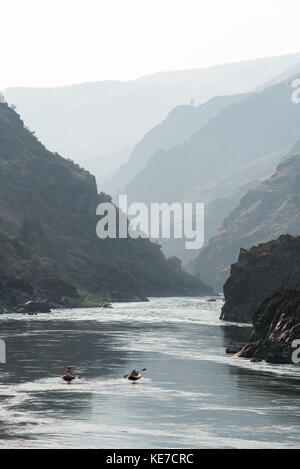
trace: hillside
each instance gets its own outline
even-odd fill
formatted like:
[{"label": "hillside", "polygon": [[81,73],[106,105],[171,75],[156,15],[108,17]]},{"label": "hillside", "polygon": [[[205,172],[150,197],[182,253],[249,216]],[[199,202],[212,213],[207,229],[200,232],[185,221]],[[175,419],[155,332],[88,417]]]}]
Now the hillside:
[{"label": "hillside", "polygon": [[[102,193],[98,194],[94,177],[74,163],[48,151],[24,125],[18,115],[5,104],[0,104],[0,227],[9,237],[9,242],[18,242],[21,250],[23,245],[40,261],[46,262],[51,273],[74,285],[109,299],[132,299],[136,297],[185,294],[211,292],[199,280],[174,267],[164,257],[159,246],[146,239],[99,240],[96,235],[96,207],[100,202],[109,201],[110,197]],[[20,272],[19,262],[15,262],[16,269],[11,274],[35,280],[30,268],[24,268],[24,273]],[[11,266],[10,253],[4,250],[2,254],[2,264]],[[28,259],[27,267],[31,264],[31,254]]]},{"label": "hillside", "polygon": [[[276,172],[256,189],[249,192],[243,197],[238,207],[227,217],[218,233],[200,253],[197,259],[192,262],[192,271],[202,274],[202,278],[214,285],[217,289],[221,289],[230,272],[230,265],[236,261],[241,248],[245,249],[257,244],[275,239],[284,234],[296,235],[300,233],[300,154],[296,154],[279,165]],[[294,151],[299,148],[299,144],[294,146]]]},{"label": "hillside", "polygon": [[[194,98],[196,106],[217,95],[245,93],[252,90],[280,74],[300,61],[300,54],[287,55],[218,66],[203,69],[168,72],[149,75],[129,82],[109,81],[79,84],[71,86],[52,88],[11,88],[6,90],[7,101],[16,105],[26,125],[35,130],[40,140],[52,151],[57,151],[64,156],[71,155],[73,159],[82,164],[95,174],[99,182],[113,170],[112,161],[106,166],[107,155],[117,153],[115,169],[129,158],[131,148],[152,128],[164,119],[175,106],[188,104]],[[102,169],[95,161],[96,157],[102,161]]]},{"label": "hillside", "polygon": [[27,246],[19,239],[0,230],[0,315],[3,311],[3,307],[9,307],[18,305],[30,300],[36,300],[46,302],[52,305],[65,306],[69,298],[76,301],[80,298],[76,287],[58,277],[51,264],[50,260],[41,256]]}]

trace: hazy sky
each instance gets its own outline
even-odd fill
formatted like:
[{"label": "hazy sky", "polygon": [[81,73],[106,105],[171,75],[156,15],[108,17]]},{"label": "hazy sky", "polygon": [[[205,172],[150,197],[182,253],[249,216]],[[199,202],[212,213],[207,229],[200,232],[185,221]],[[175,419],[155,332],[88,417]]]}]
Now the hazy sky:
[{"label": "hazy sky", "polygon": [[0,89],[10,86],[52,86],[107,79],[128,80],[153,72],[179,69],[196,68],[235,61],[300,51],[300,0],[88,0],[0,0],[0,30],[1,48]]}]

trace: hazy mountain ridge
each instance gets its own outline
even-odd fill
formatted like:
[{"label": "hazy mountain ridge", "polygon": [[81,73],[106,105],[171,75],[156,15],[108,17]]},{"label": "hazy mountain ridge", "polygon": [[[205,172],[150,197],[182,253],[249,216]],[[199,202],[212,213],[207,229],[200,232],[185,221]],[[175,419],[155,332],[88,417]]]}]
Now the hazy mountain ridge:
[{"label": "hazy mountain ridge", "polygon": [[105,189],[113,193],[122,192],[127,184],[141,171],[145,168],[150,158],[160,151],[165,150],[181,145],[203,126],[207,124],[210,119],[214,117],[223,109],[232,103],[240,101],[248,96],[248,94],[230,96],[217,96],[211,99],[207,102],[198,106],[188,105],[183,105],[175,107],[162,122],[149,131],[135,146],[128,161],[123,165],[110,181],[103,185]]},{"label": "hazy mountain ridge", "polygon": [[[123,152],[126,147],[131,147],[168,114],[177,105],[190,103],[193,98],[197,105],[217,95],[245,93],[251,91],[299,62],[300,53],[223,65],[196,70],[189,70],[159,73],[126,82],[108,81],[45,89],[29,88],[12,88],[6,90],[7,100],[16,105],[26,125],[35,130],[38,136],[50,150],[56,151],[65,156],[69,155],[81,164],[98,157],[102,161],[101,174],[95,174],[100,181],[107,172],[105,164],[106,155],[116,152]],[[129,155],[124,152],[124,163]],[[112,168],[110,160],[109,173]],[[90,170],[94,171],[93,167],[89,166]]]},{"label": "hazy mountain ridge", "polygon": [[291,100],[292,90],[290,82],[284,82],[255,94],[244,100],[229,106],[222,111],[195,134],[182,146],[158,153],[150,159],[145,169],[139,173],[126,188],[126,192],[130,200],[148,202],[173,201],[179,201],[192,190],[193,186],[207,184],[227,175],[233,174],[244,167],[265,156],[284,149],[294,143],[298,137],[298,124],[300,116],[300,107],[295,105]]}]

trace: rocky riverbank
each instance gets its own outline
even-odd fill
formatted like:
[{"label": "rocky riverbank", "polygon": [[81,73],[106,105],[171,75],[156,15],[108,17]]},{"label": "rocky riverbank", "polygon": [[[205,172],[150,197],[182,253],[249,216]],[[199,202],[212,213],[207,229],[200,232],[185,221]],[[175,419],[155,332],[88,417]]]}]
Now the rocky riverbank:
[{"label": "rocky riverbank", "polygon": [[297,349],[300,345],[294,341],[300,341],[300,292],[293,290],[286,290],[276,294],[272,297],[265,300],[255,313],[253,321],[254,328],[250,338],[250,343],[246,345],[239,351],[233,349],[227,351],[227,353],[236,353],[237,357],[247,358],[257,362],[263,360],[268,363],[279,364],[296,364],[298,356],[300,360],[300,350],[297,355]]},{"label": "rocky riverbank", "polygon": [[10,313],[14,312],[21,313],[35,313],[39,312],[43,313],[50,312],[52,308],[66,307],[71,299],[79,299],[77,288],[58,278],[44,279],[37,283],[32,283],[21,278],[10,276],[0,276],[0,313]]},{"label": "rocky riverbank", "polygon": [[[0,314],[16,313],[23,314],[50,313],[52,309],[92,308],[104,307],[111,307],[106,298],[78,289],[74,286],[58,277],[45,277],[46,272],[43,272],[44,276],[40,278],[29,281],[19,277],[0,275]],[[142,295],[136,296],[128,296],[124,297],[116,291],[115,295],[108,301],[149,302],[148,298]]]}]

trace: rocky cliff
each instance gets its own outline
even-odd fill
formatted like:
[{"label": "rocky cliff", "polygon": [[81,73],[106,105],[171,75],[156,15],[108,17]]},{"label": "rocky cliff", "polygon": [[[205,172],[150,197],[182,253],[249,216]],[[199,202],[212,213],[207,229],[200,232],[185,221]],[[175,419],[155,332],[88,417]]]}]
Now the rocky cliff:
[{"label": "rocky cliff", "polygon": [[231,268],[231,274],[224,286],[225,303],[222,310],[221,319],[229,321],[242,322],[252,322],[255,313],[265,299],[273,296],[277,293],[286,289],[292,289],[300,292],[300,236],[282,235],[279,239],[247,249],[242,249],[237,263],[233,264]]},{"label": "rocky cliff", "polygon": [[231,264],[237,261],[241,248],[247,249],[256,244],[269,241],[287,233],[294,235],[300,234],[300,154],[297,154],[281,163],[274,174],[254,190],[247,193],[242,199],[239,205],[225,220],[222,227],[217,234],[200,253],[193,265],[193,271],[199,273],[203,280],[221,290],[225,281],[229,277]]},{"label": "rocky cliff", "polygon": [[[300,292],[293,290],[286,290],[276,294],[275,296],[266,299],[256,312],[253,319],[254,329],[250,339],[250,343],[244,347],[237,353],[237,357],[250,358],[254,361],[259,361],[264,360],[269,363],[280,364],[288,364],[292,363],[297,364],[300,357],[299,345],[300,333]],[[298,341],[297,345],[294,341]]]},{"label": "rocky cliff", "polygon": [[36,282],[30,266],[35,255],[35,262],[43,264],[47,263],[47,270],[71,284],[109,299],[129,300],[136,297],[143,298],[147,295],[180,295],[211,292],[211,289],[202,284],[199,280],[172,266],[164,257],[159,246],[146,239],[113,239],[99,240],[96,235],[96,207],[100,203],[111,199],[104,194],[98,194],[95,179],[92,175],[69,160],[48,151],[24,125],[19,116],[5,104],[0,104],[0,229],[5,233],[7,242],[15,246],[15,253],[19,253],[26,249],[28,263],[20,263],[17,255],[13,263],[10,250],[2,249],[1,259],[3,275],[5,275],[5,266],[11,270],[10,274]]}]

